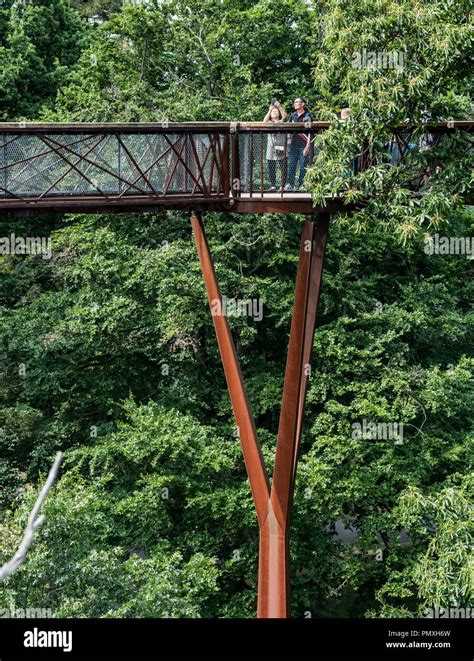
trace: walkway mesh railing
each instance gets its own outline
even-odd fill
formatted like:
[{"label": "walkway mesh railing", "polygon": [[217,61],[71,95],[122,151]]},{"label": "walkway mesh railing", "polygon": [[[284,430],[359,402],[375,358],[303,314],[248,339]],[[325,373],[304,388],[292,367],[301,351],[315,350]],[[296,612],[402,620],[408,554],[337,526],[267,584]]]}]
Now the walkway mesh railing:
[{"label": "walkway mesh railing", "polygon": [[[89,207],[92,200],[106,201],[117,205],[145,199],[172,204],[179,200],[220,200],[234,202],[242,197],[269,197],[286,199],[305,195],[304,178],[307,168],[314,163],[318,153],[318,136],[329,127],[329,123],[315,122],[310,124],[212,123],[180,124],[46,124],[8,123],[0,124],[0,208],[45,206],[73,200],[79,209],[82,202]],[[396,167],[412,152],[430,149],[437,146],[457,127],[467,132],[472,129],[472,122],[443,122],[425,128],[421,137],[413,138],[417,127],[405,125],[393,130],[393,138],[375,151],[369,144],[362,145],[349,166],[355,174],[382,161]],[[418,189],[426,183],[426,173],[420,172],[412,181],[413,188]]]}]

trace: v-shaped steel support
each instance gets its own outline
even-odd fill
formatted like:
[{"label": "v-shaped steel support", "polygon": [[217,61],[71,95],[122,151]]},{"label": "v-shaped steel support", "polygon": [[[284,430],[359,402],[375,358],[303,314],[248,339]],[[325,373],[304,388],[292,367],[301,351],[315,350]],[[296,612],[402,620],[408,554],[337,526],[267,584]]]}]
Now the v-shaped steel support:
[{"label": "v-shaped steel support", "polygon": [[258,617],[289,617],[289,528],[298,454],[308,377],[311,370],[310,364],[330,215],[320,213],[317,226],[312,218],[305,220],[302,233],[284,384],[273,478],[271,487],[259,444],[254,421],[250,408],[234,343],[226,316],[222,314],[222,298],[201,217],[193,212],[191,220],[202,270],[231,401],[237,424],[247,472],[253,496],[260,532],[258,595]]}]

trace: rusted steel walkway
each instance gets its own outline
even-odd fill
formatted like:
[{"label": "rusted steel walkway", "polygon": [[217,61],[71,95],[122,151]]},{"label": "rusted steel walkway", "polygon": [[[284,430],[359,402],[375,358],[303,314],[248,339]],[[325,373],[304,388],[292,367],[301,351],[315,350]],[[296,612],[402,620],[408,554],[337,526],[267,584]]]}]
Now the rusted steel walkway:
[{"label": "rusted steel walkway", "polygon": [[[327,199],[324,207],[314,207],[310,194],[298,188],[292,168],[291,143],[296,134],[309,137],[311,146],[305,165],[311,165],[315,157],[314,137],[328,128],[330,123],[290,124],[212,122],[175,124],[85,124],[23,123],[0,123],[0,212],[34,213],[53,210],[69,212],[156,211],[169,209],[228,210],[239,212],[301,212],[334,211],[344,208],[338,198]],[[412,138],[416,125],[401,125],[393,130],[393,140],[377,150],[367,144],[355,155],[351,166],[356,173],[377,162],[398,165],[413,148],[428,149],[439,144],[446,134],[458,129],[470,131],[473,123],[456,121],[426,125],[424,138]],[[274,140],[279,135],[279,162],[271,164],[267,161],[268,140]],[[426,184],[427,174],[420,171],[411,183],[414,191]],[[275,187],[271,190],[270,165],[276,169]]]}]

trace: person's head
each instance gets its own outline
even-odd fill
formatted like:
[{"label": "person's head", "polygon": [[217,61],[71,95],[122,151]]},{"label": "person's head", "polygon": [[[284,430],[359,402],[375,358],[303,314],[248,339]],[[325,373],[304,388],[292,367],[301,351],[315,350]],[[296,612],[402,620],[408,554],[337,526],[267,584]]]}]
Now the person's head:
[{"label": "person's head", "polygon": [[351,109],[349,107],[345,107],[341,109],[340,117],[342,121],[346,121],[349,117],[351,113]]},{"label": "person's head", "polygon": [[270,119],[273,121],[278,121],[280,118],[280,112],[278,108],[277,107],[273,107],[270,114]]},{"label": "person's head", "polygon": [[303,97],[296,97],[294,101],[294,107],[297,112],[301,114],[302,110],[303,112],[305,108],[305,101]]}]

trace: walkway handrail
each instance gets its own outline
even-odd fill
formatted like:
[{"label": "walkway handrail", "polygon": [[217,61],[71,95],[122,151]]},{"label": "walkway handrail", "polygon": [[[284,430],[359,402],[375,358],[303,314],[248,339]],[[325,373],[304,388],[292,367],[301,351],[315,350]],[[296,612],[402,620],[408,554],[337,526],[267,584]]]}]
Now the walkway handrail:
[{"label": "walkway handrail", "polygon": [[[122,132],[133,134],[152,133],[171,133],[209,131],[230,132],[236,126],[238,131],[257,129],[267,133],[276,130],[292,132],[297,132],[305,128],[313,130],[326,130],[335,122],[311,120],[311,122],[303,123],[283,122],[279,123],[265,122],[219,122],[215,121],[205,122],[169,122],[119,123],[73,122],[69,123],[17,121],[19,122],[0,122],[0,133],[11,133],[37,131],[46,131],[50,133],[62,133],[67,134],[81,132],[95,133]],[[423,127],[432,131],[440,130],[446,132],[457,130],[464,130],[471,131],[474,127],[474,120],[444,120],[442,121],[405,121],[389,127],[398,130]]]}]

